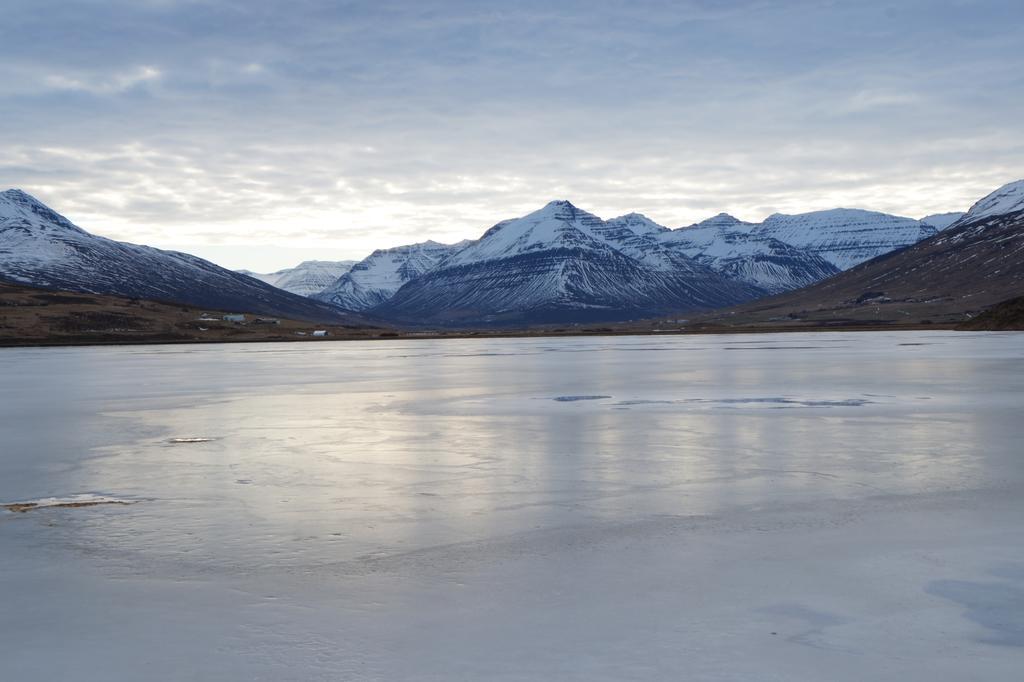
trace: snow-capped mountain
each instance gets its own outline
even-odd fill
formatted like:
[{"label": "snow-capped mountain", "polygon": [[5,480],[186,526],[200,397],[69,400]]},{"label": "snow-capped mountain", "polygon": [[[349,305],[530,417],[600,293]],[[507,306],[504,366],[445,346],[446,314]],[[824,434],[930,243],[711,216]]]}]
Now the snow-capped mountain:
[{"label": "snow-capped mountain", "polygon": [[730,215],[723,213],[691,226],[661,233],[657,236],[662,243],[681,252],[731,279],[746,282],[771,293],[783,292],[811,284],[839,272],[839,268],[807,249],[802,249],[756,232],[757,225],[743,222]]},{"label": "snow-capped mountain", "polygon": [[765,303],[755,302],[727,314],[749,320],[809,319],[887,323],[927,319],[940,322],[959,322],[990,306],[1021,295],[1024,290],[1024,179],[1004,186],[980,200],[961,218],[942,231],[909,247],[880,256],[811,286],[774,297]]},{"label": "snow-capped mountain", "polygon": [[934,227],[940,231],[948,227],[965,215],[965,212],[949,212],[951,213],[933,214],[924,217],[920,219],[921,223]]},{"label": "snow-capped mountain", "polygon": [[90,234],[19,189],[0,192],[0,279],[37,287],[179,303],[219,310],[240,311],[294,318],[337,322],[346,319],[342,313],[320,303],[294,295],[191,255],[115,241]]},{"label": "snow-capped mountain", "polygon": [[322,291],[351,269],[357,262],[353,260],[339,261],[321,261],[313,260],[303,262],[296,266],[271,273],[257,273],[246,270],[237,271],[260,280],[278,288],[299,295],[309,297]]},{"label": "snow-capped mountain", "polygon": [[[345,272],[348,262],[309,261],[274,274],[232,273],[193,256],[107,240],[86,233],[24,193],[10,189],[0,200],[0,277],[38,286],[184,302],[202,306],[312,319],[331,314],[326,304],[343,311],[362,310],[401,322],[472,324],[479,322],[515,322],[626,319],[729,305],[811,284],[878,255],[902,249],[934,234],[951,221],[950,228],[1024,205],[1024,187],[1013,182],[977,203],[967,215],[940,214],[919,221],[864,210],[838,209],[794,215],[775,214],[759,224],[746,223],[724,213],[690,227],[671,230],[636,212],[605,221],[564,201],[556,201],[527,216],[498,223],[477,240],[448,245],[431,241],[377,251]],[[315,299],[296,302],[290,291]]]},{"label": "snow-capped mountain", "polygon": [[748,284],[730,280],[680,253],[673,253],[655,238],[666,229],[636,214],[605,222],[565,201],[555,201],[524,217],[497,223],[478,240],[457,251],[421,277],[411,280],[372,312],[397,320],[461,324],[489,322],[562,322],[574,320],[620,319],[663,311],[679,312],[718,306],[754,298],[764,292]]},{"label": "snow-capped mountain", "polygon": [[[849,265],[912,243],[938,230],[913,220],[866,211],[840,209],[792,216],[774,215],[761,224],[744,223],[724,213],[691,227],[670,230],[636,212],[605,221],[564,201],[556,201],[525,217],[500,222],[478,239],[427,262],[420,261],[408,276],[398,276],[398,269],[408,261],[408,252],[377,252],[317,298],[399,321],[450,322],[591,319],[612,319],[707,308],[799,288],[830,277]],[[375,278],[383,279],[385,286],[367,286]]]},{"label": "snow-capped mountain", "polygon": [[431,270],[440,262],[471,242],[465,241],[450,245],[431,241],[374,251],[370,256],[354,265],[332,283],[316,294],[314,298],[348,310],[366,310],[378,305],[391,298],[401,286]]},{"label": "snow-capped mountain", "polygon": [[1007,184],[979,200],[968,211],[956,224],[976,223],[982,219],[994,216],[1003,216],[1014,217],[1024,211],[1024,180],[1019,180]]},{"label": "snow-capped mountain", "polygon": [[843,270],[875,257],[916,243],[937,233],[936,228],[916,220],[872,211],[843,208],[792,215],[774,214],[753,229],[753,234],[773,238],[790,245],[810,251]]}]

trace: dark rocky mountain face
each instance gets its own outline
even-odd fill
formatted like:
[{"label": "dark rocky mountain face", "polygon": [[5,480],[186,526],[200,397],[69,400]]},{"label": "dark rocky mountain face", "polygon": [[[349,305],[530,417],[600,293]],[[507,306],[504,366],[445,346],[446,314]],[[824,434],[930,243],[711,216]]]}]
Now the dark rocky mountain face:
[{"label": "dark rocky mountain face", "polygon": [[233,272],[191,255],[115,241],[89,234],[24,192],[10,189],[0,194],[0,279],[43,288],[179,303],[218,310],[232,310],[299,319],[341,322],[356,319],[334,308],[281,290],[242,274]]},{"label": "dark rocky mountain face", "polygon": [[648,270],[611,249],[598,253],[576,249],[554,249],[536,253],[518,255],[496,262],[475,263],[437,270],[407,284],[389,301],[372,312],[387,319],[412,323],[445,324],[546,323],[621,320],[655,315],[671,311],[713,308],[735,300],[758,295],[756,291],[715,276],[696,281],[688,278]]}]

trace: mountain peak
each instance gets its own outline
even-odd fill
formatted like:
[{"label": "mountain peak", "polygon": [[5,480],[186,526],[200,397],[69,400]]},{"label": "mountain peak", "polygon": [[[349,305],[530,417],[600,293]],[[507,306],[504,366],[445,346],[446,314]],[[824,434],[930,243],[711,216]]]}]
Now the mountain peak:
[{"label": "mountain peak", "polygon": [[46,208],[44,204],[34,197],[21,189],[13,188],[0,192],[0,196],[8,203],[29,207],[37,207]]},{"label": "mountain peak", "polygon": [[10,198],[15,198],[24,197],[32,199],[31,195],[18,188],[11,188],[0,193],[0,195]]},{"label": "mountain peak", "polygon": [[47,228],[57,227],[78,232],[84,232],[63,216],[54,211],[33,196],[20,189],[8,189],[0,193],[0,221],[5,221],[13,219],[21,225],[22,229],[43,226]]},{"label": "mountain peak", "polygon": [[725,212],[722,212],[712,217],[704,220],[696,224],[696,226],[706,227],[709,226],[732,226],[742,224],[742,221],[735,217]]},{"label": "mountain peak", "polygon": [[544,209],[551,208],[566,208],[577,209],[570,201],[562,199],[549,201],[545,206]]},{"label": "mountain peak", "polygon": [[581,219],[599,221],[600,219],[588,212],[579,208],[567,200],[552,200],[541,208],[526,215],[521,218],[503,221],[496,226],[504,228],[513,225],[522,226],[539,222],[557,221],[564,222],[575,222]]},{"label": "mountain peak", "polygon": [[637,234],[656,234],[668,231],[668,228],[660,225],[643,214],[636,212],[632,212],[606,221],[608,225],[624,226]]},{"label": "mountain peak", "polygon": [[540,209],[529,214],[528,217],[533,217],[544,218],[542,217],[566,218],[571,219],[583,211],[567,200],[552,200]]}]

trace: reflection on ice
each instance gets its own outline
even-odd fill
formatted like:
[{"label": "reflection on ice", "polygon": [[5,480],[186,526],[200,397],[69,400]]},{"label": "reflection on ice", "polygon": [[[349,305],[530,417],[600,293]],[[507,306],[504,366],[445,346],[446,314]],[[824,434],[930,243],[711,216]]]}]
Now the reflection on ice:
[{"label": "reflection on ice", "polygon": [[[0,500],[147,502],[123,509],[0,515],[0,580],[5,618],[0,623],[0,679],[175,680],[720,679],[724,680],[1017,679],[1022,664],[1019,620],[1024,554],[1024,467],[1021,457],[1024,348],[1020,336],[929,332],[726,337],[514,339],[0,351]],[[66,491],[109,492],[84,500]]]}]

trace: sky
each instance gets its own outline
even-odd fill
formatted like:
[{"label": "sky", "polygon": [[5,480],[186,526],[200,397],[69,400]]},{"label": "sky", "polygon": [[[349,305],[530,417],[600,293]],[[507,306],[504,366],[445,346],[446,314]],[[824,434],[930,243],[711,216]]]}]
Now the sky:
[{"label": "sky", "polygon": [[431,239],[448,242],[477,237],[491,225],[563,198],[605,218],[637,211],[670,228],[686,225],[724,211],[746,220],[839,206],[865,208],[914,217],[961,209],[1024,172],[1024,3],[1019,0],[672,0],[416,1],[304,0],[5,0],[0,35],[0,188],[21,187],[89,231],[117,239],[189,251],[229,267],[269,271],[309,259],[364,258],[371,250]]}]

